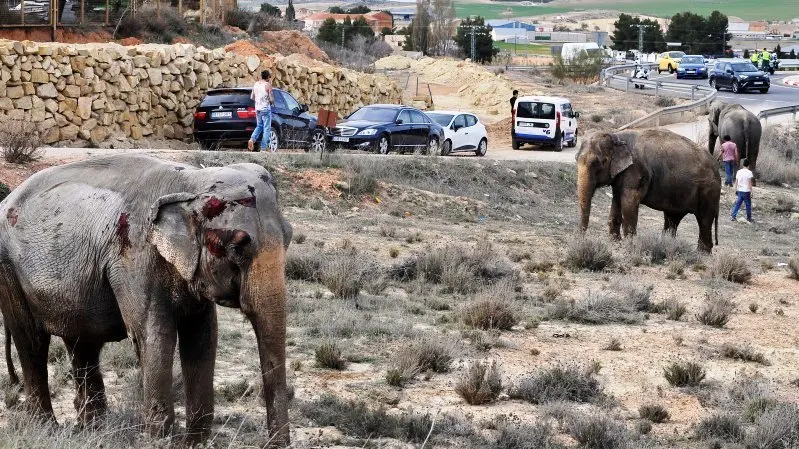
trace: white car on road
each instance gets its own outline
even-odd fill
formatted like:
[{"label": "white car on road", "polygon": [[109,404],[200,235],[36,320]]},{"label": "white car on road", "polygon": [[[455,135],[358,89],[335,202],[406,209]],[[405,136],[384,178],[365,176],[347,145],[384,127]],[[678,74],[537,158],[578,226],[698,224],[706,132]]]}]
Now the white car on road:
[{"label": "white car on road", "polygon": [[432,111],[426,113],[432,120],[443,128],[444,132],[444,141],[441,147],[441,155],[447,155],[456,152],[473,152],[478,156],[484,156],[487,151],[487,133],[485,127],[474,114],[451,111]]}]

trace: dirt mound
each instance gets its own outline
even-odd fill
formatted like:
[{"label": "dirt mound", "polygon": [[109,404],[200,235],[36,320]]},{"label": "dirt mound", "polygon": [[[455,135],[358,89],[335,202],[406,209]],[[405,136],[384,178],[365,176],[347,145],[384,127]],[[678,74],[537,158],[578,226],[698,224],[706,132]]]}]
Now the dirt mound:
[{"label": "dirt mound", "polygon": [[128,37],[118,41],[119,44],[125,46],[134,46],[142,44],[142,42],[140,39],[133,37]]},{"label": "dirt mound", "polygon": [[289,31],[268,31],[262,33],[263,42],[257,44],[269,53],[279,53],[283,55],[289,55],[297,53],[307,56],[312,59],[325,62],[330,62],[328,55],[322,50],[306,35],[295,30]]},{"label": "dirt mound", "polygon": [[229,44],[224,47],[226,51],[234,53],[241,56],[248,56],[252,55],[260,57],[264,57],[268,56],[268,52],[263,49],[249,40],[240,40],[233,43]]},{"label": "dirt mound", "polygon": [[298,53],[293,53],[284,58],[295,63],[302,66],[309,67],[321,67],[330,66],[330,64],[311,58],[306,55]]},{"label": "dirt mound", "polygon": [[25,29],[15,28],[13,29],[0,29],[0,39],[4,39],[20,41],[28,40],[36,42],[82,43],[104,43],[111,42],[112,38],[111,34],[104,30],[100,29],[94,30],[76,31],[60,29],[56,31],[55,41],[52,35],[52,30],[47,28],[31,28]]},{"label": "dirt mound", "polygon": [[382,70],[402,70],[407,69],[411,67],[414,60],[405,56],[399,55],[393,55],[382,58],[375,62],[375,68]]}]

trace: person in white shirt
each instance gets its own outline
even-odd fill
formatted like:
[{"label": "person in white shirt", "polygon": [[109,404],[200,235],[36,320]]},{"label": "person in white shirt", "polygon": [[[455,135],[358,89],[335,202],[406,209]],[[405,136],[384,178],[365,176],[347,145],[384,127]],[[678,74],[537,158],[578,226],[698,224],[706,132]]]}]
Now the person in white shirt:
[{"label": "person in white shirt", "polygon": [[731,220],[735,222],[742,203],[745,204],[746,210],[747,223],[752,223],[751,204],[751,197],[753,182],[753,174],[749,169],[749,160],[744,158],[743,163],[744,168],[738,171],[736,175],[735,187],[737,194],[737,199],[731,213]]},{"label": "person in white shirt", "polygon": [[274,97],[270,80],[270,73],[267,69],[261,72],[261,79],[255,83],[252,89],[251,98],[255,101],[256,119],[257,125],[248,143],[248,149],[253,152],[255,143],[261,136],[260,151],[264,151],[269,148],[271,133],[271,109],[270,105],[274,102]]}]

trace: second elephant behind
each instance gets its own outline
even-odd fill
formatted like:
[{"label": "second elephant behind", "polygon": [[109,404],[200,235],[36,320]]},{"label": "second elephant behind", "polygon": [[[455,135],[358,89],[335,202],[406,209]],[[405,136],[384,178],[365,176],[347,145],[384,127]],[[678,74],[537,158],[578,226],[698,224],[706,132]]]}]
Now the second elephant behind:
[{"label": "second elephant behind", "polygon": [[762,126],[757,116],[738,104],[726,104],[719,101],[714,101],[709,108],[708,122],[709,120],[708,151],[712,154],[714,153],[717,139],[727,136],[737,145],[739,153],[741,159],[746,158],[749,162],[749,167],[753,173],[757,173],[757,162],[762,132]]}]

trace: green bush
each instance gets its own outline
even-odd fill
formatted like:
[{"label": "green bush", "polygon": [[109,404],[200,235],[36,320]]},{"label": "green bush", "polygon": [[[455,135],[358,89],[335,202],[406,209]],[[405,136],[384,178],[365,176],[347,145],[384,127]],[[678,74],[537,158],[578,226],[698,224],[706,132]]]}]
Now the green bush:
[{"label": "green bush", "polygon": [[559,401],[589,402],[601,395],[602,389],[598,381],[593,375],[593,371],[574,365],[557,365],[552,367],[539,369],[541,370],[524,378],[509,392],[510,398],[521,399],[534,404],[541,404]]},{"label": "green bush", "polygon": [[10,194],[11,190],[7,185],[1,182],[0,183],[0,202],[2,201]]},{"label": "green bush", "polygon": [[689,362],[675,362],[665,368],[664,369],[664,376],[670,385],[678,387],[683,387],[687,386],[694,387],[700,385],[706,376],[706,373],[703,367],[698,363],[687,361]]}]

